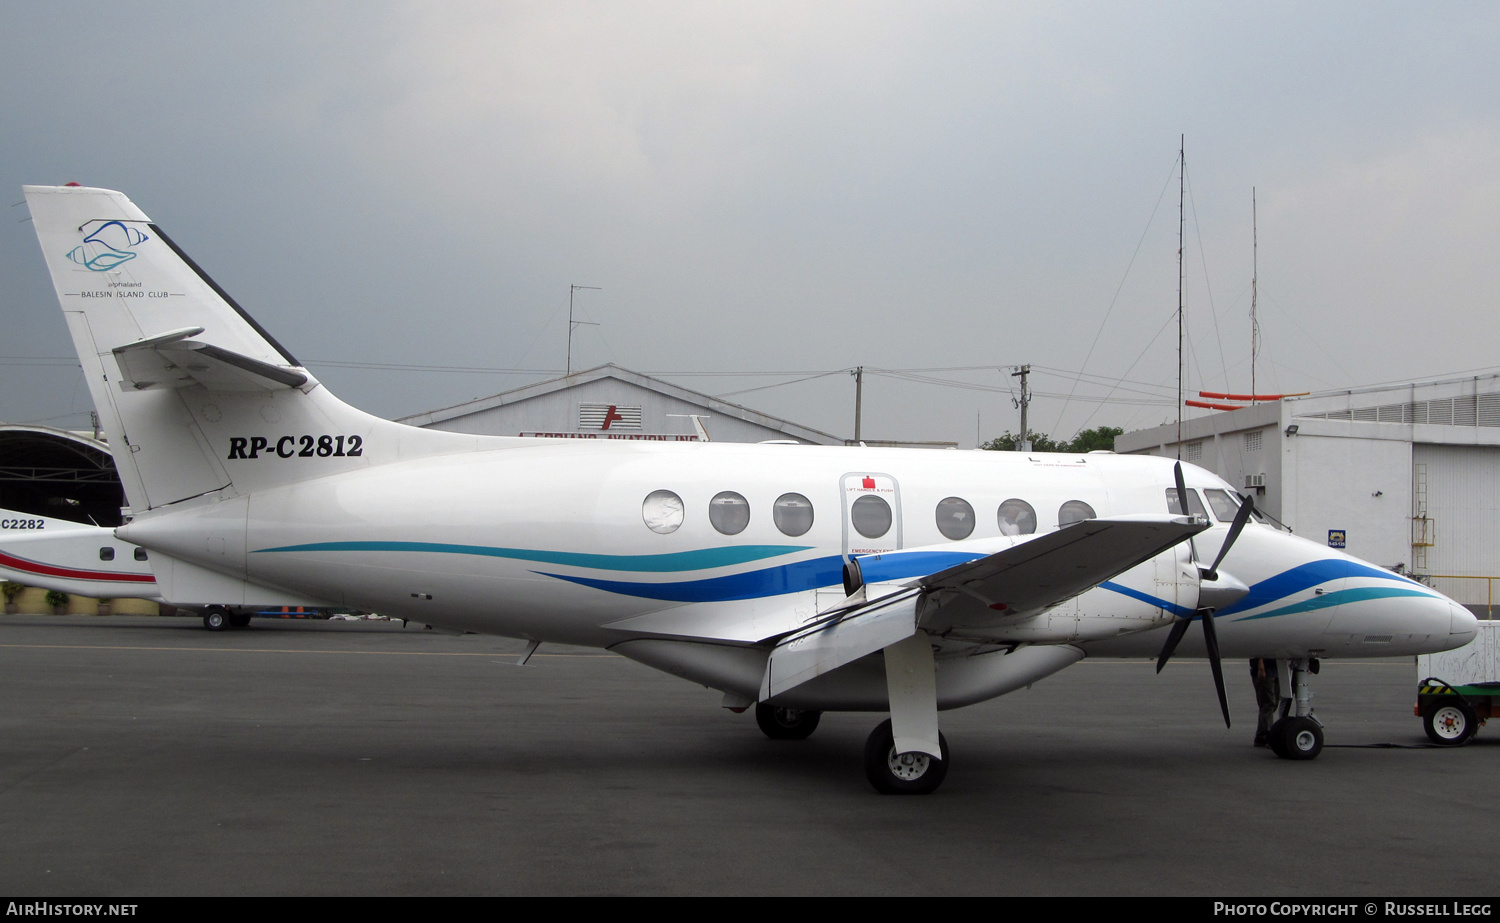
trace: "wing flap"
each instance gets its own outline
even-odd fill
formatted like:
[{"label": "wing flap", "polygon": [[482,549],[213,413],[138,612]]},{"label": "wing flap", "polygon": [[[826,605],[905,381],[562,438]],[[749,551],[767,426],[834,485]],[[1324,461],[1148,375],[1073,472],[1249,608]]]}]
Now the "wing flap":
[{"label": "wing flap", "polygon": [[775,645],[768,659],[759,698],[764,701],[860,658],[912,637],[916,631],[916,615],[922,591],[913,589],[889,596],[856,610],[849,616],[820,624],[788,636]]}]

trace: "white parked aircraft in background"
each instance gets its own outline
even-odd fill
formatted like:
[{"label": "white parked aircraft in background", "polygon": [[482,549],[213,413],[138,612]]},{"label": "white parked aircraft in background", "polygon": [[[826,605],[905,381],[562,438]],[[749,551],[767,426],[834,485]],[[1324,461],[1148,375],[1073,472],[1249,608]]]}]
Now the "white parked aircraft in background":
[{"label": "white parked aircraft in background", "polygon": [[71,594],[99,598],[158,598],[155,579],[148,564],[146,550],[117,540],[112,529],[0,508],[0,579]]},{"label": "white parked aircraft in background", "polygon": [[1287,713],[1274,736],[1279,753],[1311,759],[1323,744],[1306,680],[1318,657],[1434,652],[1463,645],[1474,635],[1474,617],[1439,593],[1403,577],[1251,520],[1252,506],[1211,473],[1158,458],[709,443],[602,442],[476,436],[418,429],[375,418],[339,402],[120,192],[72,186],[25,188],[35,227],[130,504],[117,537],[147,549],[161,595],[176,604],[247,603],[354,607],[427,623],[530,640],[597,646],[724,692],[725,707],[751,708],[770,737],[807,737],[823,710],[890,711],[866,744],[866,775],[880,792],[931,792],[949,766],[937,713],[1013,691],[1089,656],[1169,655],[1192,620],[1205,627],[1184,649],[1211,657],[1270,657],[1289,662]]},{"label": "white parked aircraft in background", "polygon": [[[162,602],[146,549],[117,539],[114,529],[0,508],[0,579],[79,596],[103,599],[139,598]],[[197,610],[207,630],[249,626],[255,606],[206,605]]]}]

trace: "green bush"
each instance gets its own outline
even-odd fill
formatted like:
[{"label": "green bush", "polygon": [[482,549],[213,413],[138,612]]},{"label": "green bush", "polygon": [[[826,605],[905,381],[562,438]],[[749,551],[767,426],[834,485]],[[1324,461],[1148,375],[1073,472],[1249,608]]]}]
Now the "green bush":
[{"label": "green bush", "polygon": [[44,599],[46,604],[55,608],[60,607],[65,607],[70,603],[70,598],[68,594],[60,591],[52,590],[46,593]]},{"label": "green bush", "polygon": [[11,581],[4,581],[0,586],[0,593],[3,593],[4,599],[6,603],[13,603],[18,596],[24,591],[25,587],[21,584]]}]

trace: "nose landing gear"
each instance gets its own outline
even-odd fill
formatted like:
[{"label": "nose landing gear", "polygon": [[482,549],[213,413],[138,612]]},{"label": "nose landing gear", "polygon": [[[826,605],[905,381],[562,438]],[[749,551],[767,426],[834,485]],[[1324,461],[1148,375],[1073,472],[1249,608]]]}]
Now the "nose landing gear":
[{"label": "nose landing gear", "polygon": [[1282,716],[1269,729],[1267,743],[1276,755],[1286,759],[1301,761],[1316,759],[1324,745],[1322,724],[1312,713],[1311,701],[1313,697],[1307,677],[1318,672],[1319,663],[1316,659],[1284,661],[1290,674],[1290,682],[1282,685],[1284,689],[1290,686],[1291,697],[1283,697],[1281,705]]}]

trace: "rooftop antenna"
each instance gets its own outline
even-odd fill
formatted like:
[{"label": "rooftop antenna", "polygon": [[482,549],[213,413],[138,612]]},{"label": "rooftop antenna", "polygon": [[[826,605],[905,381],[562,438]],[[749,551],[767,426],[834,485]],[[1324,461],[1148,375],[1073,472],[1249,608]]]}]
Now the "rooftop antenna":
[{"label": "rooftop antenna", "polygon": [[574,293],[579,290],[603,290],[599,287],[570,284],[569,311],[569,321],[567,343],[567,352],[566,375],[571,375],[571,342],[574,329],[580,325],[600,325],[595,322],[578,322],[573,319]]}]

